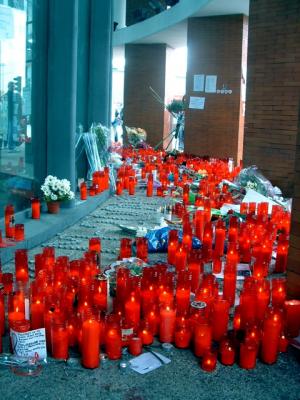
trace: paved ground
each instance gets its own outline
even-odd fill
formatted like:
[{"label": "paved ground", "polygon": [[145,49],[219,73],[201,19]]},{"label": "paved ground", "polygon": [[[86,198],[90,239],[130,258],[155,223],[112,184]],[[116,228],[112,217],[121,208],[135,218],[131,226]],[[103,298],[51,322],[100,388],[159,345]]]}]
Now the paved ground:
[{"label": "paved ground", "polygon": [[[232,367],[225,367],[218,363],[216,371],[210,374],[202,371],[191,351],[174,349],[170,355],[171,363],[147,374],[140,375],[128,369],[125,373],[120,373],[119,362],[109,361],[96,370],[85,370],[80,365],[80,360],[73,356],[67,364],[51,361],[43,367],[41,375],[37,377],[16,377],[8,368],[0,367],[0,400],[19,399],[35,399],[56,400],[60,399],[139,400],[218,400],[300,400],[300,351],[291,348],[287,354],[280,355],[277,363],[271,367],[258,362],[256,369],[251,371],[242,370],[236,364]],[[72,258],[79,258],[87,246],[88,238],[96,235],[101,237],[103,251],[102,262],[104,266],[117,258],[119,239],[125,236],[118,225],[123,224],[131,225],[142,224],[153,227],[158,224],[162,215],[157,212],[158,207],[166,204],[169,200],[155,197],[148,199],[143,192],[133,197],[125,196],[112,198],[94,212],[44,245],[55,245],[57,255],[68,255]],[[150,255],[150,261],[165,260],[165,254]],[[34,254],[41,251],[41,247],[33,249],[30,253],[31,261]],[[14,267],[8,263],[3,270],[8,271]],[[129,355],[123,357],[129,360]],[[159,347],[158,351],[163,352]]]}]

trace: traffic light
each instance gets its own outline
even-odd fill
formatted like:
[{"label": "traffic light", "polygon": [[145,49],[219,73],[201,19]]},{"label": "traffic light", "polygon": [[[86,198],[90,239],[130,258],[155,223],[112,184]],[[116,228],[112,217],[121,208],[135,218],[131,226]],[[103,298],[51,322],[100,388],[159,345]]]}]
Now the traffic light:
[{"label": "traffic light", "polygon": [[18,76],[13,79],[13,80],[15,84],[15,89],[20,93],[21,93],[22,83],[22,77],[20,76]]}]

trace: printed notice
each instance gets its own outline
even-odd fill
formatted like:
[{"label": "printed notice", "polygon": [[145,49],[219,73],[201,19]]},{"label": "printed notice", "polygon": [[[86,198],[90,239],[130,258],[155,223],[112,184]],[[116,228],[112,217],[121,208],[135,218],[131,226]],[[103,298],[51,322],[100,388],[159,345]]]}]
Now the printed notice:
[{"label": "printed notice", "polygon": [[202,75],[194,75],[194,81],[193,90],[194,92],[198,91],[203,92],[204,90],[204,85],[205,75],[201,74]]},{"label": "printed notice", "polygon": [[16,356],[25,357],[34,357],[38,354],[39,359],[45,359],[47,356],[46,342],[45,329],[43,328],[41,329],[33,330],[28,332],[20,333],[13,330],[10,331],[10,334],[13,352]]},{"label": "printed notice", "polygon": [[190,99],[189,108],[194,109],[204,109],[205,103],[205,97],[195,97],[191,96]]},{"label": "printed notice", "polygon": [[208,75],[206,76],[205,87],[205,92],[208,93],[216,93],[217,80],[217,76],[215,75]]}]

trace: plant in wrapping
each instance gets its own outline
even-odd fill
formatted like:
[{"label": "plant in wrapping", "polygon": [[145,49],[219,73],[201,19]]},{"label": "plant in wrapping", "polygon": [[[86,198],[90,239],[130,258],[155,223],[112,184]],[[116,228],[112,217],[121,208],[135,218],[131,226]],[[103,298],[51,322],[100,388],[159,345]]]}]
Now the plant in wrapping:
[{"label": "plant in wrapping", "polygon": [[98,151],[100,159],[102,166],[103,167],[107,165],[109,159],[108,148],[108,142],[110,134],[110,132],[108,128],[100,124],[92,124],[91,131],[95,133],[97,139],[97,143]]},{"label": "plant in wrapping", "polygon": [[46,202],[55,202],[59,201],[60,202],[70,200],[74,198],[74,194],[71,188],[70,182],[66,179],[58,179],[56,176],[48,175],[45,180],[41,188],[42,193],[43,191],[44,197]]}]

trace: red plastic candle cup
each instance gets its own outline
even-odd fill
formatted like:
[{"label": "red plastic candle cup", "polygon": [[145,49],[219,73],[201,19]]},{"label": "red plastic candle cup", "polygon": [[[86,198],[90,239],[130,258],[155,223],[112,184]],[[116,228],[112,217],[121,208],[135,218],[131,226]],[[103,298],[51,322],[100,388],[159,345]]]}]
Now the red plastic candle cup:
[{"label": "red plastic candle cup", "polygon": [[65,322],[58,321],[54,321],[52,328],[52,333],[51,337],[52,345],[52,357],[56,359],[60,359],[64,360],[68,359],[69,355],[68,352],[69,340],[69,336],[67,328]]},{"label": "red plastic candle cup", "polygon": [[179,317],[176,322],[176,325],[174,338],[175,346],[178,348],[183,348],[181,349],[187,348],[189,347],[191,340],[192,334],[189,322],[187,321],[185,317]]},{"label": "red plastic candle cup", "polygon": [[80,199],[83,200],[87,200],[88,193],[87,186],[85,182],[82,182],[80,185]]},{"label": "red plastic candle cup", "polygon": [[105,275],[97,275],[93,281],[92,289],[93,293],[93,304],[97,309],[101,311],[105,311],[107,310],[108,298],[108,281]]},{"label": "red plastic candle cup", "polygon": [[99,253],[101,252],[101,239],[97,237],[94,237],[89,239],[89,251],[93,251]]},{"label": "red plastic candle cup", "polygon": [[161,307],[160,314],[160,315],[159,338],[161,342],[166,343],[172,343],[175,331],[176,314],[174,309],[173,309],[169,306]]},{"label": "red plastic candle cup", "polygon": [[153,310],[151,311],[149,311],[145,317],[145,322],[147,322],[149,326],[149,328],[153,335],[156,336],[158,332],[159,328],[159,317],[157,313]]},{"label": "red plastic candle cup", "polygon": [[40,299],[36,299],[36,300],[31,301],[30,308],[30,326],[32,330],[39,329],[44,327],[44,304]]},{"label": "red plastic candle cup", "polygon": [[138,335],[141,339],[142,340],[142,344],[148,346],[146,345],[151,345],[153,342],[153,334],[151,330],[151,325],[145,320],[140,329]]},{"label": "red plastic candle cup", "polygon": [[120,196],[121,194],[122,196],[123,190],[123,183],[122,181],[118,179],[116,182],[116,195]]},{"label": "red plastic candle cup", "polygon": [[140,314],[141,310],[140,301],[137,300],[135,296],[131,296],[127,302],[126,300],[125,307],[125,317],[126,321],[134,327],[137,327],[139,323],[140,319]]},{"label": "red plastic candle cup", "polygon": [[32,219],[40,219],[40,209],[41,205],[40,204],[40,200],[36,198],[33,198],[31,201]]},{"label": "red plastic candle cup", "polygon": [[149,261],[148,260],[148,242],[147,238],[143,237],[139,237],[137,238],[136,239],[136,252],[137,258],[139,258],[145,262]]},{"label": "red plastic candle cup", "polygon": [[239,364],[241,368],[246,369],[251,369],[255,368],[256,364],[257,352],[257,345],[256,341],[250,339],[246,339],[244,343],[241,343],[240,348],[240,355]]},{"label": "red plastic candle cup", "polygon": [[121,358],[122,350],[122,345],[121,330],[120,325],[118,321],[117,316],[111,315],[112,316],[108,316],[107,325],[106,323],[105,343],[105,347],[108,358],[114,360],[119,359]]},{"label": "red plastic candle cup", "polygon": [[228,325],[229,319],[229,310],[230,306],[228,301],[226,300],[218,299],[213,302],[212,307],[211,323],[213,340],[218,341],[220,341],[222,338],[227,332]]},{"label": "red plastic candle cup", "polygon": [[134,356],[137,356],[141,354],[142,350],[142,339],[139,337],[132,337],[129,342],[129,353]]},{"label": "red plastic candle cup", "polygon": [[272,364],[276,362],[278,354],[282,323],[280,314],[275,311],[270,309],[264,321],[263,326],[263,330],[261,344],[261,357],[262,361],[268,364]]},{"label": "red plastic candle cup", "polygon": [[24,224],[16,224],[15,227],[15,234],[14,239],[17,241],[23,241],[25,237],[24,226]]},{"label": "red plastic candle cup", "polygon": [[27,250],[25,249],[17,249],[15,252],[15,271],[16,281],[19,281],[26,282],[29,280],[28,261],[28,257]]},{"label": "red plastic candle cup", "polygon": [[92,318],[89,318],[83,322],[82,327],[82,341],[81,345],[82,357],[82,365],[86,368],[93,369],[99,367],[100,359],[99,355],[100,341],[100,327],[99,322]]},{"label": "red plastic candle cup", "polygon": [[215,370],[216,369],[217,361],[217,356],[215,352],[208,351],[203,355],[201,363],[201,368],[206,372],[211,372]]},{"label": "red plastic candle cup", "polygon": [[289,300],[284,302],[285,318],[285,332],[287,336],[292,338],[298,336],[300,328],[300,300]]},{"label": "red plastic candle cup", "polygon": [[216,257],[220,257],[222,256],[224,251],[224,247],[226,231],[223,223],[219,223],[218,221],[215,232],[215,240],[214,255],[215,253]]},{"label": "red plastic candle cup", "polygon": [[5,331],[5,302],[4,285],[0,283],[0,337],[4,335]]},{"label": "red plastic candle cup", "polygon": [[153,175],[151,174],[149,174],[148,177],[146,193],[147,197],[152,197],[153,195]]},{"label": "red plastic candle cup", "polygon": [[172,230],[169,232],[168,245],[168,263],[174,265],[175,261],[177,245],[178,245],[178,231],[176,230]]},{"label": "red plastic candle cup", "polygon": [[289,340],[288,339],[285,335],[286,334],[282,333],[279,340],[279,344],[278,351],[281,352],[286,352],[289,344]]},{"label": "red plastic candle cup", "polygon": [[119,259],[121,260],[124,258],[130,258],[132,255],[132,240],[128,238],[121,238],[120,241],[120,250]]},{"label": "red plastic candle cup", "polygon": [[283,306],[286,299],[286,279],[284,278],[275,278],[271,280],[272,284],[272,306],[281,308]]},{"label": "red plastic candle cup", "polygon": [[134,195],[135,193],[135,177],[130,176],[129,179],[129,184],[128,191],[129,195]]},{"label": "red plastic candle cup", "polygon": [[199,287],[201,280],[202,282],[203,268],[203,264],[201,260],[201,253],[197,250],[193,250],[189,253],[188,260],[188,269],[191,274],[191,290],[194,294],[195,293]]},{"label": "red plastic candle cup", "polygon": [[234,364],[235,360],[235,350],[233,344],[226,340],[222,343],[221,342],[220,351],[220,360],[223,365],[225,365],[230,366]]},{"label": "red plastic candle cup", "polygon": [[206,323],[202,322],[200,322],[195,324],[194,329],[194,352],[196,356],[201,357],[208,351],[210,350],[212,341],[212,331],[211,326]]},{"label": "red plastic candle cup", "polygon": [[13,274],[11,273],[3,273],[2,276],[2,282],[4,286],[4,294],[8,295],[9,294],[12,292],[13,288]]},{"label": "red plastic candle cup", "polygon": [[175,256],[175,263],[176,271],[178,272],[185,269],[187,264],[187,258],[188,254],[184,246],[180,244],[178,244]]}]

